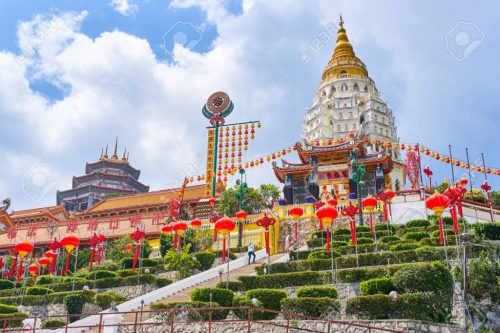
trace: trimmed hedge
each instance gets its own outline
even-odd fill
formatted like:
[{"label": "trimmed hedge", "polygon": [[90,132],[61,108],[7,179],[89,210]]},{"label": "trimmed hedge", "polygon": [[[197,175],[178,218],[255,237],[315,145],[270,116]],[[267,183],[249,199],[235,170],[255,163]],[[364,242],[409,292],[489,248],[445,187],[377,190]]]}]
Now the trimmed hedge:
[{"label": "trimmed hedge", "polygon": [[420,241],[421,239],[429,237],[429,235],[427,232],[423,231],[419,232],[410,232],[403,235],[403,240],[411,240]]},{"label": "trimmed hedge", "polygon": [[216,288],[228,289],[234,291],[232,292],[243,291],[244,289],[244,287],[242,282],[240,281],[228,281],[224,282],[221,282],[217,283]]},{"label": "trimmed hedge", "polygon": [[306,243],[309,249],[315,248],[319,248],[324,246],[326,242],[325,238],[312,238],[314,239],[307,240]]},{"label": "trimmed hedge", "polygon": [[80,291],[76,292],[56,292],[45,295],[27,295],[23,297],[21,295],[9,297],[0,297],[0,303],[10,305],[16,305],[20,304],[21,300],[25,306],[30,306],[39,305],[43,303],[47,304],[52,303],[62,303],[64,298],[69,295],[73,294],[77,294],[82,295],[89,301],[91,301],[95,295],[95,292],[91,291]]},{"label": "trimmed hedge", "polygon": [[356,240],[358,245],[367,244],[373,244],[374,242],[375,241],[371,238],[363,237],[359,237],[361,238],[357,238],[357,240]]},{"label": "trimmed hedge", "polygon": [[[249,307],[253,306],[251,301],[247,298],[243,296],[235,296],[233,300],[233,306],[236,307]],[[248,319],[248,310],[238,310],[234,309],[233,312],[239,319]]]},{"label": "trimmed hedge", "polygon": [[18,311],[16,306],[1,304],[0,305],[0,314],[9,314],[16,313]]},{"label": "trimmed hedge", "polygon": [[281,288],[293,286],[308,285],[322,285],[327,283],[331,283],[331,272],[328,271],[324,272],[318,272],[307,271],[303,272],[282,273],[253,276],[239,276],[237,280],[241,281],[245,290],[249,290],[261,288]]},{"label": "trimmed hedge", "polygon": [[350,235],[351,233],[350,229],[348,228],[338,228],[333,230],[333,234],[334,236],[343,235]]},{"label": "trimmed hedge", "polygon": [[[4,314],[0,314],[0,325],[3,327],[13,328],[14,327],[22,327],[23,323],[23,319],[27,318],[28,316],[27,314],[19,312],[15,312],[15,313]],[[4,324],[3,320],[4,320],[7,319]]]},{"label": "trimmed hedge", "polygon": [[[66,312],[70,315],[74,315],[81,314],[85,303],[85,296],[81,294],[75,293],[69,293],[71,294],[65,296],[63,300],[63,302],[66,308]],[[69,318],[69,322],[73,322],[78,320],[81,317],[77,316],[72,316],[70,317]]]},{"label": "trimmed hedge", "polygon": [[171,279],[165,278],[156,278],[155,285],[157,288],[161,288],[171,284],[173,281]]},{"label": "trimmed hedge", "polygon": [[382,278],[377,278],[364,281],[360,282],[360,287],[361,295],[366,295],[383,294],[388,295],[391,291],[395,290],[395,289],[392,277],[384,277]]},{"label": "trimmed hedge", "polygon": [[[280,273],[284,273],[306,271],[315,271],[326,270],[330,269],[331,265],[331,259],[318,259],[316,260],[301,260],[289,262],[275,263],[269,265],[269,269],[272,274]],[[268,265],[262,265],[255,268],[258,275],[264,275],[264,269]]]},{"label": "trimmed hedge", "polygon": [[[281,300],[287,297],[286,291],[277,289],[255,289],[246,291],[245,295],[247,299],[251,299],[256,298],[260,303],[261,307],[271,310],[280,311],[281,309]],[[259,311],[255,311],[252,315],[254,320],[271,320],[277,317],[277,313],[271,313]]]},{"label": "trimmed hedge", "polygon": [[224,307],[229,307],[233,304],[234,292],[228,289],[218,288],[197,288],[191,292],[190,296],[192,301],[207,302],[213,301]]},{"label": "trimmed hedge", "polygon": [[[447,228],[443,230],[443,234],[447,236],[455,235],[454,230],[452,229]],[[440,233],[438,228],[438,230],[436,230],[432,231],[431,236],[434,238],[439,238]]]},{"label": "trimmed hedge", "polygon": [[452,310],[451,298],[429,293],[416,293],[414,294],[405,294],[399,295],[397,299],[393,300],[387,295],[376,295],[360,296],[352,298],[347,301],[346,313],[361,318],[373,320],[374,319],[408,319],[429,321],[442,323],[448,321]]},{"label": "trimmed hedge", "polygon": [[14,282],[4,279],[0,279],[0,290],[9,289],[13,289],[15,285]]},{"label": "trimmed hedge", "polygon": [[66,324],[67,323],[63,320],[43,320],[42,323],[42,328],[48,329],[53,328],[60,328],[65,326]]},{"label": "trimmed hedge", "polygon": [[[308,260],[325,259],[331,258],[331,253],[326,251],[325,249],[317,249],[319,250],[315,250],[310,253],[309,254],[307,258]],[[341,255],[338,249],[333,249],[332,247],[333,256],[336,257],[340,257]]]},{"label": "trimmed hedge", "polygon": [[104,270],[97,270],[95,271],[89,272],[87,276],[87,279],[93,279],[98,280],[96,279],[111,278],[116,277],[119,275],[115,272]]},{"label": "trimmed hedge", "polygon": [[193,255],[200,264],[200,270],[203,271],[207,270],[211,268],[215,260],[216,256],[214,253],[206,252],[197,252],[193,254]]},{"label": "trimmed hedge", "polygon": [[404,293],[423,292],[432,292],[438,294],[452,295],[453,291],[453,280],[451,270],[439,262],[432,262],[424,265],[409,267],[403,267],[394,274],[393,279],[396,290]]},{"label": "trimmed hedge", "polygon": [[[60,279],[59,277],[52,275],[41,275],[36,278],[36,284],[39,285],[45,285],[55,283]],[[1,287],[0,285],[0,289],[5,289]]]},{"label": "trimmed hedge", "polygon": [[289,252],[290,261],[301,260],[305,260],[312,251],[293,251],[293,250]]},{"label": "trimmed hedge", "polygon": [[119,304],[127,300],[127,298],[124,294],[111,291],[107,291],[109,292],[104,292],[100,293],[95,296],[95,301],[98,306],[102,309],[108,309],[113,301],[117,304]]},{"label": "trimmed hedge", "polygon": [[299,297],[295,298],[285,298],[281,300],[281,309],[286,312],[303,315],[309,317],[315,317],[315,318],[327,315],[333,312],[338,312],[339,308],[339,302],[334,299],[327,297]]},{"label": "trimmed hedge", "polygon": [[427,227],[431,225],[431,224],[428,220],[424,219],[413,219],[415,220],[410,220],[405,224],[405,228],[423,227]]},{"label": "trimmed hedge", "polygon": [[374,228],[376,232],[377,231],[385,231],[389,230],[393,233],[397,232],[396,231],[396,226],[391,224],[385,223],[381,223],[379,224],[375,224]]},{"label": "trimmed hedge", "polygon": [[398,251],[413,250],[419,248],[420,246],[419,244],[411,242],[412,243],[400,243],[392,245],[389,248],[390,251]]},{"label": "trimmed hedge", "polygon": [[42,287],[30,287],[26,288],[26,295],[45,295],[54,293],[55,292],[51,289]]},{"label": "trimmed hedge", "polygon": [[476,223],[472,225],[473,229],[474,229],[476,234],[490,240],[500,240],[500,222],[494,222],[496,223],[488,222],[486,223]]},{"label": "trimmed hedge", "polygon": [[356,232],[359,233],[367,232],[371,232],[370,227],[368,226],[356,226]]},{"label": "trimmed hedge", "polygon": [[394,241],[398,241],[399,239],[399,237],[395,236],[386,236],[382,237],[378,240],[382,243],[388,243]]},{"label": "trimmed hedge", "polygon": [[[159,265],[159,261],[157,259],[143,258],[138,260],[136,267],[154,267]],[[124,269],[131,269],[133,264],[133,258],[124,258],[121,260],[121,264],[120,266]]]},{"label": "trimmed hedge", "polygon": [[331,286],[305,286],[307,287],[302,287],[297,289],[296,292],[296,296],[299,297],[326,297],[334,299],[336,299],[338,295],[337,289],[335,287]]}]

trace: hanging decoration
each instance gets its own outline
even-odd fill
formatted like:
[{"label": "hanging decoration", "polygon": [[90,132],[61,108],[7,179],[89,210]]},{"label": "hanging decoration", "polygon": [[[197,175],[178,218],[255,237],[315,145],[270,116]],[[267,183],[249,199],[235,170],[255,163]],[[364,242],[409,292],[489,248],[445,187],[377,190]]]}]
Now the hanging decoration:
[{"label": "hanging decoration", "polygon": [[235,226],[235,222],[229,218],[227,217],[223,217],[216,222],[214,227],[217,232],[217,234],[221,235],[223,239],[222,261],[224,264],[226,261],[226,240],[229,238],[230,232],[234,230]]},{"label": "hanging decoration", "polygon": [[190,222],[190,224],[191,228],[195,230],[196,231],[200,229],[202,225],[202,221],[198,219],[195,219]]},{"label": "hanging decoration", "polygon": [[13,256],[13,259],[11,264],[11,268],[9,272],[9,278],[13,279],[15,273],[17,270],[17,263],[19,254],[15,247],[11,249],[11,252]]},{"label": "hanging decoration", "polygon": [[45,256],[44,256],[39,259],[38,258],[38,262],[41,267],[42,268],[41,273],[43,276],[46,267],[51,263],[51,259],[49,257]]},{"label": "hanging decoration", "polygon": [[52,274],[55,270],[56,263],[57,259],[57,254],[55,251],[51,250],[50,250],[45,253],[45,255],[48,259],[49,257],[50,262],[49,271],[48,269],[48,274]]},{"label": "hanging decoration", "polygon": [[410,181],[411,185],[410,184],[411,189],[415,189],[418,188],[420,171],[420,157],[415,151],[411,150],[412,151],[407,151],[406,155],[405,164],[405,168],[407,176]]},{"label": "hanging decoration", "polygon": [[348,206],[344,207],[341,211],[342,216],[347,216],[349,217],[349,221],[351,234],[351,241],[352,245],[356,245],[357,243],[356,227],[355,220],[355,215],[360,213],[361,208],[353,206],[351,201],[350,201]]},{"label": "hanging decoration", "polygon": [[378,203],[377,199],[373,197],[370,195],[367,196],[367,197],[362,200],[362,205],[369,213],[369,221],[370,231],[373,232],[373,212],[376,207],[377,207]]},{"label": "hanging decoration", "polygon": [[27,241],[23,241],[15,245],[15,249],[17,252],[20,258],[19,266],[17,274],[16,281],[20,281],[21,279],[22,274],[24,273],[23,268],[23,262],[26,257],[33,252],[34,248],[33,244]]},{"label": "hanging decoration", "polygon": [[297,240],[298,238],[298,221],[302,216],[304,213],[304,209],[299,206],[294,206],[289,209],[289,215],[294,221],[294,239]]},{"label": "hanging decoration", "polygon": [[316,211],[316,215],[319,220],[321,225],[326,227],[326,238],[327,246],[326,250],[329,254],[331,250],[331,229],[333,222],[337,217],[338,213],[337,209],[333,206],[328,204],[324,205]]},{"label": "hanging decoration", "polygon": [[443,229],[442,214],[447,207],[449,206],[450,200],[446,195],[436,192],[426,200],[426,207],[434,212],[438,218],[439,229],[440,245],[444,245],[444,234]]},{"label": "hanging decoration", "polygon": [[429,188],[432,192],[432,179],[433,173],[429,166],[426,166],[423,170],[424,173],[429,180]]},{"label": "hanging decoration", "polygon": [[[97,235],[95,232],[92,237],[88,240],[88,244],[91,246],[89,265],[89,269],[92,270],[93,264],[95,260],[96,254],[97,253],[99,249],[99,245],[105,240],[105,236],[100,234],[101,235]],[[100,262],[100,258],[97,263],[99,264]],[[101,255],[99,254],[98,254],[98,258]]]},{"label": "hanging decoration", "polygon": [[141,242],[144,237],[146,236],[145,232],[141,230],[137,227],[135,231],[130,234],[131,239],[134,240],[136,247],[133,258],[132,269],[132,273],[134,272],[139,258],[141,246]]},{"label": "hanging decoration", "polygon": [[247,218],[247,212],[243,210],[239,210],[235,215],[236,218],[238,222],[238,231],[240,239],[243,239],[244,235],[244,230],[243,225]]},{"label": "hanging decoration", "polygon": [[79,246],[80,242],[79,238],[75,235],[67,235],[61,239],[61,243],[62,247],[64,247],[67,252],[67,255],[65,267],[63,274],[63,275],[67,275],[69,268],[70,260],[72,251]]},{"label": "hanging decoration", "polygon": [[53,238],[55,239],[51,242],[47,244],[47,248],[52,251],[50,256],[49,256],[47,251],[46,255],[50,257],[51,259],[52,255],[54,256],[49,269],[49,274],[53,273],[55,270],[56,265],[57,261],[57,256],[59,251],[58,250],[63,247],[62,246],[61,242],[58,241],[57,238]]},{"label": "hanging decoration", "polygon": [[179,222],[178,222],[173,225],[173,229],[175,233],[174,238],[174,244],[177,245],[177,250],[180,251],[181,247],[182,238],[184,234],[188,227],[186,223],[181,221]]},{"label": "hanging decoration", "polygon": [[28,266],[28,270],[29,274],[33,277],[36,277],[39,273],[39,269],[38,265],[34,264],[32,264]]},{"label": "hanging decoration", "polygon": [[264,216],[256,221],[256,225],[260,227],[264,228],[265,234],[265,240],[266,252],[269,256],[270,253],[269,236],[269,227],[275,224],[276,220],[273,218],[269,218],[267,214],[268,213],[264,213]]},{"label": "hanging decoration", "polygon": [[395,196],[395,192],[389,189],[387,189],[381,193],[378,194],[376,198],[381,201],[383,202],[383,211],[384,221],[390,222],[389,221],[389,215],[392,219],[392,211],[390,203]]}]

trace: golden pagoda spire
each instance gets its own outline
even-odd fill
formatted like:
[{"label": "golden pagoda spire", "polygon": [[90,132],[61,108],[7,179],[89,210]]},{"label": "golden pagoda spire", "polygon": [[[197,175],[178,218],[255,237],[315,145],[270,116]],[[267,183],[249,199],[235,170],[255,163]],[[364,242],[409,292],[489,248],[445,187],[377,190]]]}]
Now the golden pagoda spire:
[{"label": "golden pagoda spire", "polygon": [[122,158],[123,161],[127,161],[127,160],[126,156],[127,150],[125,146]]},{"label": "golden pagoda spire", "polygon": [[104,152],[103,158],[106,159],[108,158],[108,145],[106,145],[105,154]]},{"label": "golden pagoda spire", "polygon": [[339,26],[339,30],[338,28],[336,43],[332,57],[325,68],[322,76],[323,80],[328,80],[332,78],[337,78],[355,76],[360,78],[369,76],[364,64],[360,59],[356,57],[353,47],[348,38],[342,16],[340,14]]},{"label": "golden pagoda spire", "polygon": [[101,149],[100,160],[104,159],[103,158],[104,151],[103,153],[103,146]]},{"label": "golden pagoda spire", "polygon": [[118,147],[118,137],[116,137],[114,151],[112,158],[113,159],[118,159],[117,151]]}]

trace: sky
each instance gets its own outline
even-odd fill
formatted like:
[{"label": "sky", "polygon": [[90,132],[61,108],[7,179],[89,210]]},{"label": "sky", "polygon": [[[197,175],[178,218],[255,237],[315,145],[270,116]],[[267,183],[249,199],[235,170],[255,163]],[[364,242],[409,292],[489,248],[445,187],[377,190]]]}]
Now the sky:
[{"label": "sky", "polygon": [[[130,153],[130,163],[141,171],[140,180],[155,190],[178,186],[185,175],[204,174],[206,154],[206,120],[200,112],[210,93],[221,90],[228,93],[236,107],[227,122],[260,120],[262,124],[245,158],[254,159],[292,145],[300,139],[303,117],[315,94],[324,67],[333,53],[339,14],[343,15],[346,30],[358,57],[363,60],[382,97],[394,111],[400,142],[419,143],[445,154],[451,144],[454,158],[465,159],[465,148],[469,148],[471,163],[481,164],[480,154],[484,153],[487,167],[500,168],[496,132],[500,123],[500,48],[498,41],[500,22],[493,13],[500,12],[500,3],[493,1],[426,1],[396,0],[375,1],[187,0],[159,1],[150,0],[34,1],[0,1],[0,198],[11,197],[14,210],[55,205],[57,191],[71,188],[72,176],[84,175],[85,163],[98,161],[102,147],[113,144],[118,136],[120,155],[125,146]],[[270,165],[248,170],[247,181],[250,186],[277,182]],[[436,181],[451,177],[449,166],[426,158],[422,161],[434,171]],[[480,186],[484,176],[473,173],[473,186]],[[490,183],[497,190],[500,176],[489,176]]]}]

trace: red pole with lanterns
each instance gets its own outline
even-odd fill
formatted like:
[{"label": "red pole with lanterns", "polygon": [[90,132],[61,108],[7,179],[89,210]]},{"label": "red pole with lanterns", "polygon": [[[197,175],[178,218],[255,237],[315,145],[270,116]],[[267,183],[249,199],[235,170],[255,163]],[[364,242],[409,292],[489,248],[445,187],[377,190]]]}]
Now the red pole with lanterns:
[{"label": "red pole with lanterns", "polygon": [[338,216],[338,212],[335,206],[332,206],[328,204],[324,205],[317,210],[316,215],[322,225],[326,227],[326,238],[327,246],[326,250],[329,254],[331,251],[331,229],[333,222],[337,217]]},{"label": "red pole with lanterns", "polygon": [[294,221],[294,238],[296,242],[298,239],[298,221],[302,216],[304,213],[304,209],[299,206],[292,206],[289,210],[289,215]]},{"label": "red pole with lanterns", "polygon": [[26,257],[33,252],[34,248],[33,244],[27,241],[23,241],[15,245],[15,249],[18,253],[20,258],[19,267],[17,273],[16,281],[20,281],[21,277],[24,272],[23,267],[23,262],[25,257]]},{"label": "red pole with lanterns", "polygon": [[227,262],[226,261],[226,241],[229,237],[230,232],[235,229],[235,225],[234,221],[227,217],[224,217],[220,219],[215,223],[215,229],[217,233],[221,235],[223,239],[222,260],[223,263]]},{"label": "red pole with lanterns", "polygon": [[63,237],[61,240],[61,244],[65,249],[67,252],[67,256],[64,270],[63,275],[67,275],[69,268],[70,260],[72,251],[79,246],[80,242],[79,238],[75,235],[70,235]]},{"label": "red pole with lanterns", "polygon": [[182,238],[184,234],[188,227],[186,223],[181,221],[179,222],[178,222],[173,225],[173,229],[175,233],[175,236],[173,237],[177,236],[176,243],[178,252],[179,251],[181,250],[181,244]]},{"label": "red pole with lanterns", "polygon": [[373,212],[378,203],[377,199],[373,197],[370,195],[367,196],[367,197],[362,200],[362,204],[365,209],[369,212],[369,221],[370,231],[373,232]]},{"label": "red pole with lanterns", "polygon": [[42,269],[41,271],[41,275],[43,275],[45,272],[45,268],[51,263],[51,259],[46,256],[42,256],[38,261],[38,262]]},{"label": "red pole with lanterns", "polygon": [[269,227],[275,224],[276,220],[273,218],[269,218],[265,212],[264,216],[256,221],[256,225],[264,228],[265,232],[265,240],[266,252],[269,256],[270,253],[269,236]]},{"label": "red pole with lanterns", "polygon": [[426,202],[426,207],[434,212],[438,218],[440,238],[440,245],[444,245],[444,234],[443,229],[442,214],[447,207],[449,206],[450,200],[445,194],[441,194],[436,191],[433,195],[428,198]]},{"label": "red pole with lanterns", "polygon": [[355,245],[357,244],[356,225],[355,222],[355,215],[359,213],[361,207],[356,207],[352,205],[352,201],[348,203],[350,204],[341,210],[341,214],[345,216],[348,216],[350,221],[351,241],[352,244]]},{"label": "red pole with lanterns", "polygon": [[136,267],[140,252],[141,244],[142,239],[145,237],[145,232],[140,230],[138,229],[140,228],[136,228],[136,230],[130,234],[130,237],[134,240],[136,247],[134,254],[132,266],[132,272],[134,272]]}]

